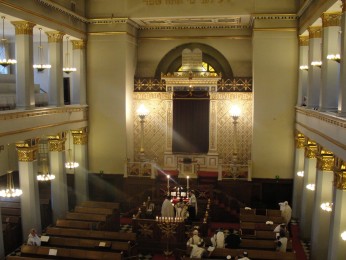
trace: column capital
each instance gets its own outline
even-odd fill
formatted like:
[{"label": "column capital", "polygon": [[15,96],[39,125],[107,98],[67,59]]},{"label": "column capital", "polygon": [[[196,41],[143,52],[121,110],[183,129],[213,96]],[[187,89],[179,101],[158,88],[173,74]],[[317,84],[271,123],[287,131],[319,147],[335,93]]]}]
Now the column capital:
[{"label": "column capital", "polygon": [[50,136],[48,136],[49,151],[52,152],[61,152],[65,150],[66,134],[65,132],[62,132],[56,135]]},{"label": "column capital", "polygon": [[304,36],[300,35],[299,38],[299,46],[308,46],[309,44],[309,36],[305,35],[307,36]]},{"label": "column capital", "polygon": [[71,131],[73,138],[73,144],[82,145],[84,145],[88,143],[88,135],[87,128],[83,128],[81,129],[75,130],[71,130]]},{"label": "column capital", "polygon": [[15,29],[15,34],[18,35],[23,35],[21,34],[28,35],[33,35],[33,28],[36,24],[30,22],[24,21],[12,21],[11,24],[14,25]]},{"label": "column capital", "polygon": [[322,25],[323,27],[336,26],[340,26],[341,14],[343,13],[339,12],[326,12],[321,15],[322,20]]},{"label": "column capital", "polygon": [[317,165],[317,169],[323,171],[333,171],[334,167],[334,157],[333,153],[323,148],[322,146],[318,145]]},{"label": "column capital", "polygon": [[310,26],[309,28],[308,26],[309,38],[309,39],[316,38],[321,38],[322,34],[322,27],[320,26]]},{"label": "column capital", "polygon": [[55,31],[48,31],[50,32],[45,32],[48,37],[48,43],[59,43],[63,41],[63,38],[65,34],[61,32]]},{"label": "column capital", "polygon": [[300,134],[297,130],[296,132],[295,141],[296,147],[297,149],[302,148],[306,147],[305,146],[305,137],[301,132]]},{"label": "column capital", "polygon": [[85,49],[86,45],[86,41],[82,40],[71,40],[72,46],[72,48],[73,50],[78,49]]},{"label": "column capital", "polygon": [[340,190],[346,190],[346,162],[337,157],[335,157],[334,162],[334,187]]},{"label": "column capital", "polygon": [[36,160],[36,158],[38,147],[38,143],[39,139],[37,138],[33,139],[28,139],[22,142],[16,143],[17,154],[18,156],[18,161],[25,162],[31,162],[35,160]]},{"label": "column capital", "polygon": [[307,158],[311,159],[316,158],[317,153],[318,151],[316,142],[313,141],[307,138],[305,138],[305,158]]}]

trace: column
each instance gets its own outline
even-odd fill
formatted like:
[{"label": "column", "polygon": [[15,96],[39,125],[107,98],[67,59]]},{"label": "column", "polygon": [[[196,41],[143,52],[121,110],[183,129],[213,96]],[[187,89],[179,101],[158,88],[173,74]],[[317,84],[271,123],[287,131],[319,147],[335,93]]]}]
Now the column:
[{"label": "column", "polygon": [[317,146],[315,142],[306,138],[305,147],[304,171],[303,188],[302,192],[301,207],[301,215],[300,222],[301,238],[304,240],[310,240],[311,232],[312,210],[314,203],[314,199],[315,191],[307,188],[307,185],[315,185],[316,175],[316,163],[317,161],[316,156],[317,150]]},{"label": "column", "polygon": [[79,163],[79,167],[75,168],[74,171],[75,188],[76,200],[77,205],[81,205],[80,204],[88,199],[88,171],[87,164],[88,166],[87,159],[87,145],[88,143],[87,128],[76,130],[72,130],[75,157],[75,161]]},{"label": "column", "polygon": [[296,138],[295,142],[296,146],[295,155],[295,161],[294,182],[293,189],[292,210],[292,218],[297,219],[299,219],[301,212],[301,200],[303,189],[303,176],[296,174],[299,172],[303,174],[304,174],[304,157],[305,139],[304,135],[298,132],[296,134]]},{"label": "column", "polygon": [[320,94],[321,78],[321,42],[322,44],[321,37],[321,31],[322,31],[321,27],[308,27],[309,35],[309,69],[308,74],[309,72],[308,78],[307,101],[307,108],[317,109],[319,105]]},{"label": "column", "polygon": [[87,105],[86,98],[86,75],[85,56],[85,52],[86,42],[82,40],[72,40],[73,52],[73,63],[77,70],[73,74],[72,95],[71,99],[72,103],[73,104]]},{"label": "column", "polygon": [[[0,259],[5,259],[4,241],[3,238],[3,232],[1,232],[0,235]],[[1,230],[3,230],[2,227],[2,222],[1,220],[0,225]],[[0,208],[0,217],[1,215],[1,206]]]},{"label": "column", "polygon": [[320,95],[320,100],[319,111],[332,111],[336,112],[338,108],[339,81],[339,63],[334,60],[326,58],[330,55],[335,55],[340,53],[339,48],[340,17],[341,13],[323,13],[322,18],[323,31],[322,36],[322,60],[321,75],[322,81]]},{"label": "column", "polygon": [[38,139],[29,139],[22,142],[16,144],[18,157],[19,177],[20,187],[23,193],[21,197],[21,206],[22,226],[22,231],[23,241],[26,241],[28,235],[31,228],[35,228],[40,235],[42,230],[41,223],[41,218],[40,205],[38,184],[37,177],[37,171],[38,171],[36,155],[37,155],[38,143]]},{"label": "column", "polygon": [[55,175],[55,179],[51,183],[51,196],[53,216],[53,223],[55,223],[58,218],[64,218],[68,210],[68,202],[67,185],[67,181],[65,167],[65,146],[66,136],[65,131],[54,136],[48,136],[49,150],[49,158],[51,173]]},{"label": "column", "polygon": [[210,112],[209,119],[210,117],[209,132],[209,148],[208,155],[217,155],[217,101],[213,99],[215,93],[209,93],[211,94],[210,105]]},{"label": "column", "polygon": [[307,91],[308,85],[308,71],[309,65],[308,61],[309,43],[309,37],[307,36],[299,36],[299,64],[300,64],[299,68],[298,91],[297,106],[306,106]]},{"label": "column", "polygon": [[23,21],[14,21],[10,22],[15,26],[16,39],[15,37],[15,49],[17,62],[16,67],[16,107],[20,109],[31,109],[35,107],[34,82],[33,59],[33,28],[35,24],[29,22]]},{"label": "column", "polygon": [[331,212],[321,208],[322,203],[327,203],[331,204],[333,199],[333,179],[334,175],[333,171],[334,163],[334,157],[331,152],[326,150],[319,146],[318,148],[317,165],[317,173],[316,182],[315,199],[313,209],[313,214],[312,225],[310,259],[315,260],[319,259],[322,260],[327,259],[328,253],[328,243],[321,243],[321,241],[324,241],[329,235]]},{"label": "column", "polygon": [[341,36],[340,57],[341,57],[340,62],[340,86],[339,91],[338,108],[338,112],[339,112],[341,116],[346,116],[346,60],[345,62],[346,56],[346,5],[345,0],[342,0],[342,12],[340,25],[341,27],[341,31],[340,38]]},{"label": "column", "polygon": [[333,210],[330,224],[329,243],[328,260],[341,259],[346,259],[346,241],[342,240],[341,235],[342,232],[346,231],[346,175],[346,162],[336,157],[335,156],[334,179],[334,191]]},{"label": "column", "polygon": [[48,39],[48,45],[49,49],[48,54],[48,61],[52,68],[48,70],[49,75],[48,104],[52,106],[64,106],[64,100],[63,69],[63,38],[64,34],[60,32],[54,32],[46,32]]}]

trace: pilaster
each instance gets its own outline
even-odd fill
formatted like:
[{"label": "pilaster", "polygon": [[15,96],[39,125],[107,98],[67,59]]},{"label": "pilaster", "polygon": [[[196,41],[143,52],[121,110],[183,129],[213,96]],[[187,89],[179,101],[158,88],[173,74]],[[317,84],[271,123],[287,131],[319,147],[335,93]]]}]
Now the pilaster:
[{"label": "pilaster", "polygon": [[72,96],[71,98],[72,104],[74,104],[87,105],[86,98],[86,56],[85,54],[86,42],[82,40],[72,40],[71,43],[72,43],[73,55],[73,63],[77,70],[73,72],[72,83],[72,87],[71,92]]},{"label": "pilaster", "polygon": [[309,37],[307,36],[299,36],[299,68],[298,91],[297,106],[306,106],[307,99],[308,79],[308,73],[309,67],[310,65],[308,60],[309,46]]},{"label": "pilaster", "polygon": [[340,25],[341,27],[341,31],[340,38],[341,36],[340,57],[340,75],[339,79],[340,79],[339,87],[338,112],[339,112],[341,116],[346,116],[346,59],[346,16],[345,7],[346,5],[344,0],[342,0],[343,5],[342,6],[342,12]]}]

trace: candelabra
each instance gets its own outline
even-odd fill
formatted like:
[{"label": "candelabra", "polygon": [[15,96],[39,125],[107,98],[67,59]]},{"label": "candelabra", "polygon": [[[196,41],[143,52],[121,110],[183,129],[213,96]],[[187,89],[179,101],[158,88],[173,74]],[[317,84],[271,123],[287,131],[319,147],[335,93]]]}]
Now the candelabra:
[{"label": "candelabra", "polygon": [[145,161],[144,147],[143,142],[144,144],[144,126],[145,118],[148,114],[148,110],[146,109],[144,105],[142,105],[138,108],[137,113],[137,114],[140,119],[141,130],[140,147],[140,161]]},{"label": "candelabra", "polygon": [[231,116],[233,120],[234,132],[233,152],[232,157],[232,161],[234,164],[237,163],[238,158],[238,154],[237,149],[238,151],[237,144],[238,138],[237,131],[237,127],[238,119],[240,115],[240,111],[239,107],[235,106],[233,106],[229,111]]},{"label": "candelabra", "polygon": [[164,255],[167,256],[168,256],[172,255],[173,251],[170,250],[169,246],[170,238],[171,238],[176,234],[176,230],[179,225],[179,224],[183,222],[183,218],[179,217],[156,217],[157,226],[159,227],[162,233],[162,237],[166,239],[166,248],[164,251]]}]

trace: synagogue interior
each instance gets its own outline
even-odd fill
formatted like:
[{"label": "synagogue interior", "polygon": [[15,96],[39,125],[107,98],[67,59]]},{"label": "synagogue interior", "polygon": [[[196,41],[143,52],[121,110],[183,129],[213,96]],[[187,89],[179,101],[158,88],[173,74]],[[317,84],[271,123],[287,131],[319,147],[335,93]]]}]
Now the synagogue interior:
[{"label": "synagogue interior", "polygon": [[[193,258],[196,247],[204,250],[198,258],[229,259],[288,259],[337,260],[346,259],[346,51],[346,0],[83,0],[0,0],[0,208],[2,232],[0,236],[0,259],[141,259],[142,254],[150,254],[155,260]],[[217,246],[211,238],[219,230],[226,239],[233,231],[242,241],[235,247],[227,245]],[[273,228],[286,223],[288,238],[283,251]],[[203,246],[187,246],[187,241],[197,235],[203,237]],[[175,214],[164,213],[166,197]],[[27,237],[39,235],[39,244],[30,244]],[[285,205],[290,208],[289,220],[285,214]]]}]

